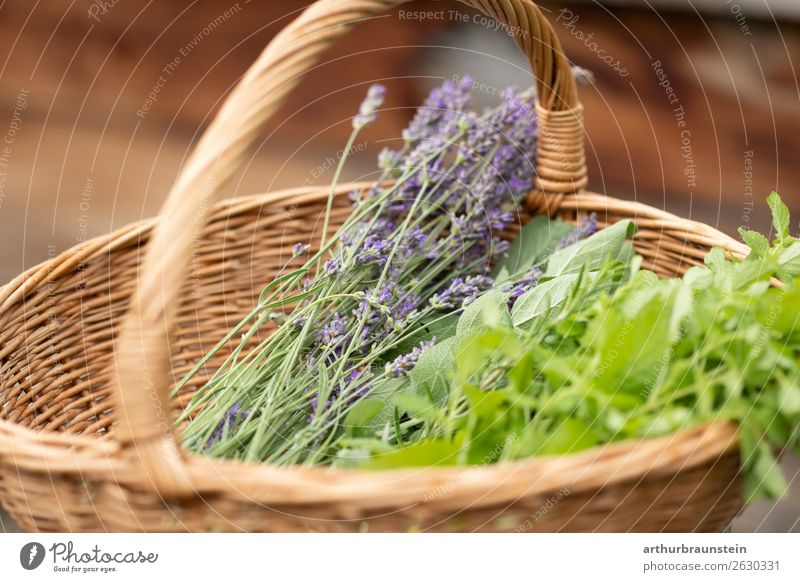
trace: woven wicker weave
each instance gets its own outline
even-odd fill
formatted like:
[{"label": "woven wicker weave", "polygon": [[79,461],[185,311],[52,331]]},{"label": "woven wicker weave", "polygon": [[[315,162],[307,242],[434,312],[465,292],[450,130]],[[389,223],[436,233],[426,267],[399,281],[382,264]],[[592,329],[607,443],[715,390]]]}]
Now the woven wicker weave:
[{"label": "woven wicker weave", "polygon": [[[0,291],[0,502],[25,529],[44,531],[144,530],[149,531],[359,531],[451,530],[470,531],[720,531],[741,508],[735,426],[714,424],[655,439],[619,443],[564,457],[542,458],[485,467],[366,472],[319,468],[287,469],[193,456],[182,451],[171,418],[198,386],[191,386],[170,402],[166,394],[194,363],[250,310],[261,289],[283,264],[293,243],[319,239],[311,230],[324,208],[329,188],[305,188],[216,203],[219,191],[235,171],[266,120],[326,48],[360,20],[404,2],[400,0],[319,0],[274,39],[223,106],[178,178],[159,219],[142,222],[89,241],[21,274]],[[664,276],[678,276],[716,244],[741,257],[747,249],[716,229],[646,206],[586,192],[582,115],[574,80],[555,33],[537,7],[527,0],[463,0],[509,26],[536,73],[540,116],[537,189],[526,199],[531,213],[545,212],[573,221],[588,212],[597,212],[602,226],[629,217],[640,226],[634,244],[649,268]],[[339,226],[349,211],[348,185],[337,188],[332,222]],[[209,374],[220,361],[212,359],[203,373]]]}]

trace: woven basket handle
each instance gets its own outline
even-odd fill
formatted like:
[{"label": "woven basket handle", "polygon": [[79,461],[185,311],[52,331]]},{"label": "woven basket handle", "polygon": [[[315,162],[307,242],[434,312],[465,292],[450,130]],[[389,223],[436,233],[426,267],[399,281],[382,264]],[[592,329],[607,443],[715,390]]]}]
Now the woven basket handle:
[{"label": "woven basket handle", "polygon": [[[359,21],[403,3],[408,0],[318,0],[275,37],[228,98],[191,155],[169,194],[146,250],[136,291],[117,335],[113,389],[116,418],[115,438],[130,448],[131,458],[150,480],[154,489],[163,495],[189,494],[192,490],[169,414],[168,391],[172,381],[169,346],[175,320],[175,313],[187,273],[193,241],[197,240],[221,189],[243,161],[263,125],[325,51]],[[571,69],[553,29],[536,5],[527,0],[460,0],[501,22],[531,63],[537,81],[539,124],[537,191],[528,200],[539,211],[548,200],[557,204],[559,198],[585,187],[586,179],[581,109]]]}]

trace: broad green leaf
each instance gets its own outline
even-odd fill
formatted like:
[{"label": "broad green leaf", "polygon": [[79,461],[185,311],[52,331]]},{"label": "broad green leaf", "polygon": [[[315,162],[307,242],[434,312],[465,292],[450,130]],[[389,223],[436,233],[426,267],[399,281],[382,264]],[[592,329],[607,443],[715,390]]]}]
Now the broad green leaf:
[{"label": "broad green leaf", "polygon": [[492,277],[496,283],[501,283],[505,282],[511,278],[511,274],[503,263],[499,263],[493,270],[491,274]]},{"label": "broad green leaf", "polygon": [[401,377],[397,378],[387,378],[378,382],[376,386],[369,392],[369,397],[382,400],[385,404],[381,411],[372,418],[368,423],[367,432],[371,434],[378,434],[389,424],[391,424],[396,406],[394,401],[396,396],[401,393],[412,393],[414,389],[413,386],[406,377]]},{"label": "broad green leaf", "polygon": [[418,442],[388,453],[376,455],[369,462],[364,465],[365,468],[378,470],[405,467],[445,466],[457,464],[459,453],[462,447],[464,439],[462,435],[452,440],[440,439],[429,439]]},{"label": "broad green leaf", "polygon": [[429,399],[422,396],[405,391],[395,395],[391,402],[403,411],[413,416],[430,421],[437,421],[439,418],[439,410],[436,404],[430,401]]},{"label": "broad green leaf", "polygon": [[515,327],[519,327],[534,319],[548,315],[554,309],[564,302],[571,294],[580,276],[579,274],[565,274],[541,283],[518,298],[511,311],[511,319]]},{"label": "broad green leaf", "polygon": [[743,422],[739,432],[740,438],[740,451],[741,463],[743,468],[749,468],[753,466],[759,453],[758,448],[758,439],[752,426],[750,421]]},{"label": "broad green leaf", "polygon": [[640,271],[644,260],[642,256],[637,254],[635,247],[631,241],[626,240],[623,244],[617,259],[623,267],[623,275],[621,278],[622,281],[627,281]]},{"label": "broad green leaf", "polygon": [[540,345],[529,346],[533,361],[541,373],[555,389],[567,384],[579,376],[582,370],[575,367],[575,359],[573,355],[561,356],[556,352]]},{"label": "broad green leaf", "polygon": [[510,294],[496,289],[492,289],[484,293],[466,307],[458,320],[455,337],[462,338],[473,335],[491,327],[510,324],[510,319],[507,304]]},{"label": "broad green leaf", "polygon": [[483,372],[502,356],[511,360],[519,359],[521,349],[515,332],[509,327],[496,327],[498,328],[487,329],[479,333],[463,337],[459,343],[456,356],[456,368],[453,381],[459,386],[470,380],[473,374]]},{"label": "broad green leaf", "polygon": [[669,322],[669,335],[670,343],[674,343],[680,338],[681,332],[681,326],[684,320],[690,317],[693,311],[694,305],[694,296],[691,288],[679,281],[676,280],[672,298],[672,310]]},{"label": "broad green leaf", "polygon": [[779,195],[774,191],[768,196],[767,201],[772,213],[772,222],[779,242],[782,243],[790,236],[789,232],[790,214],[787,206],[782,201]]},{"label": "broad green leaf", "polygon": [[430,347],[424,351],[409,375],[417,394],[431,393],[436,403],[444,402],[449,392],[449,377],[454,367],[455,352],[458,342],[457,337],[451,337]]},{"label": "broad green leaf", "polygon": [[503,412],[503,404],[510,398],[514,398],[508,391],[502,390],[481,390],[473,386],[464,386],[464,391],[469,400],[472,412],[481,418],[494,418]]},{"label": "broad green leaf", "polygon": [[573,453],[595,446],[599,440],[596,432],[591,427],[581,420],[573,418],[566,418],[562,420],[553,421],[554,427],[548,431],[542,430],[534,424],[529,424],[523,431],[519,439],[510,445],[511,457],[520,458],[541,455],[557,455]]},{"label": "broad green leaf", "polygon": [[497,462],[503,455],[508,444],[514,441],[514,434],[509,426],[499,418],[490,423],[482,422],[471,435],[467,443],[468,449],[465,456],[463,450],[461,457],[468,465],[483,465]]},{"label": "broad green leaf", "polygon": [[755,418],[760,429],[766,436],[766,441],[777,443],[786,443],[791,438],[792,432],[796,430],[796,426],[789,426],[781,414],[780,405],[782,404],[779,399],[780,395],[773,393],[769,393],[761,396],[758,400],[758,405],[754,406],[750,413]]},{"label": "broad green leaf", "polygon": [[522,229],[511,245],[505,259],[494,268],[492,275],[500,284],[513,276],[526,272],[554,251],[560,240],[571,233],[575,229],[571,224],[558,220],[551,220],[544,216],[537,216],[528,222]]},{"label": "broad green leaf", "polygon": [[425,328],[429,331],[431,337],[436,337],[438,342],[455,335],[459,318],[458,314],[451,314],[445,317],[438,315],[436,319],[423,324]]},{"label": "broad green leaf", "polygon": [[782,412],[792,415],[800,414],[800,385],[794,382],[784,379],[781,383],[779,394],[780,396],[780,407]]},{"label": "broad green leaf", "polygon": [[637,435],[643,437],[649,437],[672,433],[688,427],[690,423],[692,413],[684,407],[672,406],[661,409],[653,414],[640,417],[636,419],[638,426]]},{"label": "broad green leaf", "polygon": [[636,230],[635,224],[629,220],[622,220],[610,226],[575,244],[553,253],[549,260],[545,275],[551,277],[571,273],[576,273],[582,270],[590,271],[598,269],[607,259],[619,256],[625,240],[633,235]]},{"label": "broad green leaf", "polygon": [[409,353],[423,341],[430,341],[441,342],[455,335],[459,316],[455,314],[443,315],[438,312],[435,316],[428,318],[420,323],[418,329],[413,330],[415,333],[407,335],[405,339],[401,340],[395,348],[387,352],[382,361],[390,361],[399,356]]},{"label": "broad green leaf", "polygon": [[725,251],[719,247],[714,247],[704,256],[704,262],[707,266],[712,268],[717,271],[723,270],[726,266],[727,260],[725,256]]},{"label": "broad green leaf", "polygon": [[[634,409],[642,404],[644,400],[643,394],[635,393],[616,392],[607,396],[607,400],[605,403],[610,408],[622,411],[629,411]],[[598,399],[603,400],[601,395],[598,395]]]},{"label": "broad green leaf", "polygon": [[765,280],[757,281],[752,283],[747,287],[746,292],[747,295],[753,297],[759,297],[765,294],[771,287],[771,281]]},{"label": "broad green leaf", "polygon": [[635,248],[631,241],[626,241],[622,245],[621,249],[617,256],[617,260],[621,263],[627,267],[627,266],[631,265],[634,259],[637,255],[636,254]]},{"label": "broad green leaf", "polygon": [[385,407],[385,403],[382,399],[372,397],[362,399],[355,403],[350,409],[344,420],[345,433],[350,436],[356,436],[360,430],[368,427],[373,420]]},{"label": "broad green leaf", "polygon": [[637,278],[635,288],[627,288],[615,297],[623,313],[626,318],[635,318],[641,310],[658,296],[663,296],[666,291],[663,284],[654,273],[647,271],[642,271]]},{"label": "broad green leaf", "polygon": [[639,311],[636,317],[628,318],[613,306],[601,314],[586,333],[595,350],[595,360],[592,366],[595,386],[609,394],[621,390],[628,392],[639,392],[658,372],[659,364],[665,356],[671,345],[669,328],[672,306],[668,299],[657,295]]},{"label": "broad green leaf", "polygon": [[795,241],[789,246],[781,251],[778,257],[778,262],[780,266],[781,274],[784,279],[789,279],[797,277],[800,277],[800,241]]},{"label": "broad green leaf", "polygon": [[777,461],[773,456],[767,443],[763,441],[759,443],[760,454],[757,457],[753,467],[753,476],[757,483],[758,488],[770,499],[776,499],[782,497],[786,491],[786,482],[783,476],[780,466]]},{"label": "broad green leaf", "polygon": [[694,288],[701,289],[707,288],[713,280],[713,275],[708,268],[699,266],[693,266],[688,269],[683,278],[683,281]]},{"label": "broad green leaf", "polygon": [[789,289],[778,289],[772,286],[761,299],[762,308],[757,316],[758,320],[763,326],[787,337],[797,336],[800,331],[800,288],[796,287]]},{"label": "broad green leaf", "polygon": [[766,255],[770,248],[770,244],[768,239],[760,233],[756,231],[745,229],[741,227],[738,230],[740,236],[745,243],[751,250],[754,257],[762,257]]}]

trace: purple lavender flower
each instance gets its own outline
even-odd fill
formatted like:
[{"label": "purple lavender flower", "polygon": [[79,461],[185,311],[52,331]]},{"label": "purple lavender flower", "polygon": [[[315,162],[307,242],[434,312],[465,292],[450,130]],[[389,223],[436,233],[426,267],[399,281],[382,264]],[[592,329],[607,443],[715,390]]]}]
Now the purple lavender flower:
[{"label": "purple lavender flower", "polygon": [[396,306],[392,314],[394,319],[399,320],[407,319],[411,316],[414,315],[421,300],[420,296],[414,293],[408,292],[402,299],[398,301]]},{"label": "purple lavender flower", "polygon": [[409,353],[401,355],[396,358],[391,362],[387,362],[385,366],[385,372],[392,377],[399,377],[408,373],[413,369],[423,352],[435,343],[435,337],[430,340],[423,341]]},{"label": "purple lavender flower", "polygon": [[383,170],[394,168],[401,164],[402,158],[400,152],[387,148],[383,148],[378,156],[378,167]]},{"label": "purple lavender flower", "polygon": [[[379,167],[392,175],[393,167],[404,173],[403,183],[396,189],[384,190],[377,184],[356,198],[356,204],[384,195],[378,213],[342,232],[340,254],[325,263],[323,270],[328,275],[338,273],[344,263],[366,268],[373,267],[376,278],[385,268],[389,279],[357,292],[358,303],[349,315],[330,318],[317,335],[316,355],[309,354],[310,362],[340,357],[345,342],[353,342],[349,351],[353,357],[362,356],[414,321],[423,302],[420,296],[399,284],[413,268],[414,261],[422,262],[446,257],[455,264],[470,265],[464,274],[449,281],[433,280],[441,290],[424,303],[433,309],[454,309],[468,305],[481,292],[493,285],[492,279],[479,274],[487,271],[492,260],[508,251],[508,243],[496,236],[513,222],[517,203],[532,187],[535,169],[531,156],[535,150],[537,136],[533,94],[505,91],[499,106],[478,116],[468,111],[472,80],[466,76],[462,83],[445,82],[440,88],[434,89],[403,134],[406,144],[404,153],[386,149],[379,154]],[[420,203],[433,221],[437,216],[449,219],[450,227],[429,230],[419,223],[404,231],[397,228],[423,192],[431,194]],[[384,93],[378,90],[369,95],[359,114],[361,120],[369,119]],[[397,360],[395,369],[412,366],[419,352],[412,352]],[[524,285],[533,285],[538,276],[532,273],[513,290],[521,295]],[[351,335],[360,327],[358,337]]]},{"label": "purple lavender flower", "polygon": [[[308,415],[307,422],[309,425],[316,418],[316,414],[319,409],[319,399],[316,395],[311,398],[310,403],[313,412]],[[333,404],[333,399],[327,399],[323,407],[322,411],[328,410]]]},{"label": "purple lavender flower", "polygon": [[354,258],[356,265],[377,264],[384,264],[394,245],[390,240],[382,238],[376,235],[368,235],[363,243]]},{"label": "purple lavender flower", "polygon": [[332,276],[339,274],[343,269],[343,260],[339,257],[335,257],[328,260],[323,264],[323,269],[327,275]]},{"label": "purple lavender flower", "polygon": [[390,305],[395,296],[396,283],[390,282],[381,287],[357,293],[357,295],[360,299],[359,305],[354,313],[358,318],[362,318],[369,313],[371,309],[384,313],[390,313]]},{"label": "purple lavender flower", "polygon": [[390,282],[383,287],[369,290],[358,293],[359,303],[353,314],[357,322],[363,322],[356,347],[363,352],[367,352],[391,335],[398,333],[407,327],[417,316],[417,311],[422,299],[416,294],[410,291],[401,291],[396,283]]},{"label": "purple lavender flower", "polygon": [[353,119],[353,127],[357,130],[362,129],[373,122],[376,118],[377,114],[377,110],[383,103],[386,92],[385,86],[380,85],[372,85],[369,89],[366,97],[360,107],[359,112]]},{"label": "purple lavender flower", "polygon": [[496,257],[501,257],[506,255],[510,247],[511,243],[507,240],[498,238],[499,237],[492,237],[491,248],[489,252],[491,256]]},{"label": "purple lavender flower", "polygon": [[292,248],[292,256],[296,257],[304,255],[309,251],[310,245],[298,242]]},{"label": "purple lavender flower", "polygon": [[458,277],[453,279],[448,287],[432,296],[429,301],[431,307],[435,309],[450,309],[465,306],[472,302],[480,292],[489,288],[493,283],[492,279],[486,276],[480,275],[475,275],[464,278]]},{"label": "purple lavender flower", "polygon": [[434,88],[421,107],[419,107],[414,117],[407,128],[403,132],[403,137],[408,145],[418,145],[432,139],[438,142],[447,138],[456,130],[465,110],[470,102],[470,88],[473,84],[471,78],[465,76],[459,84],[446,80],[440,88]]},{"label": "purple lavender flower", "polygon": [[503,93],[501,105],[489,113],[486,118],[477,121],[468,133],[458,155],[465,161],[457,168],[455,177],[457,182],[464,185],[468,196],[465,218],[471,225],[469,236],[478,239],[488,239],[497,231],[503,230],[513,221],[516,202],[532,187],[535,170],[535,164],[531,157],[534,152],[538,135],[532,95],[528,93],[517,95],[510,89]]},{"label": "purple lavender flower", "polygon": [[318,332],[316,338],[320,346],[325,349],[330,349],[335,347],[342,343],[348,337],[346,332],[349,324],[348,320],[337,313],[334,313]]},{"label": "purple lavender flower", "polygon": [[587,238],[598,231],[597,214],[593,212],[580,221],[580,222],[572,232],[561,239],[557,245],[556,250],[560,250]]},{"label": "purple lavender flower", "polygon": [[[363,371],[355,369],[351,372],[349,376],[345,378],[343,386],[337,390],[337,395],[345,397],[349,405],[365,396],[372,389],[372,385],[365,381]],[[360,379],[360,383],[356,381]]]},{"label": "purple lavender flower", "polygon": [[501,289],[503,292],[510,293],[508,304],[509,309],[512,308],[517,299],[538,284],[538,282],[542,275],[542,271],[538,268],[534,267],[522,278],[514,283],[505,286]]},{"label": "purple lavender flower", "polygon": [[419,226],[415,226],[406,233],[405,237],[405,241],[409,248],[416,250],[422,247],[428,240],[428,236]]},{"label": "purple lavender flower", "polygon": [[245,410],[241,410],[241,403],[236,403],[229,409],[217,425],[206,443],[205,448],[208,449],[217,441],[221,441],[224,435],[226,425],[229,431],[233,429],[238,419],[246,419],[250,414],[250,412]]},{"label": "purple lavender flower", "polygon": [[344,399],[347,405],[351,405],[368,394],[371,390],[373,386],[365,379],[361,370],[356,369],[351,371],[349,375],[344,378],[343,382],[333,388],[328,398],[320,409],[319,402],[319,394],[314,394],[310,399],[311,413],[307,415],[306,420],[308,425],[318,419],[318,412],[324,412],[328,410],[340,399]]}]

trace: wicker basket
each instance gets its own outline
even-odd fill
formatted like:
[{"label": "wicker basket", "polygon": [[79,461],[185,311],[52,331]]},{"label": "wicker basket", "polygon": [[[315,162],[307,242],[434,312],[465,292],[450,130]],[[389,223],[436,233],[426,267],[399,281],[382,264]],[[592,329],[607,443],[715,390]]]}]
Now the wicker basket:
[{"label": "wicker basket", "polygon": [[[232,93],[185,166],[158,220],[140,222],[80,245],[18,276],[0,291],[0,502],[24,528],[41,531],[143,530],[148,531],[444,531],[721,531],[741,509],[736,428],[717,423],[659,438],[614,444],[563,457],[541,458],[476,468],[439,468],[369,472],[315,468],[280,468],[190,455],[181,450],[171,419],[198,386],[188,388],[176,399],[167,399],[172,385],[251,308],[261,289],[275,274],[294,243],[319,236],[311,230],[322,212],[330,188],[304,188],[215,203],[218,193],[244,157],[262,125],[324,51],[358,21],[400,4],[405,0],[319,0],[277,36]],[[526,199],[531,214],[544,212],[574,221],[584,212],[598,212],[603,226],[628,217],[640,226],[634,242],[649,268],[664,276],[678,276],[716,244],[741,257],[746,247],[714,229],[650,207],[586,192],[582,114],[573,77],[553,29],[529,0],[463,0],[508,26],[536,73],[540,115],[537,189]],[[337,189],[332,221],[338,226],[349,212],[348,185]],[[211,361],[204,372],[211,373],[219,361]]]}]

